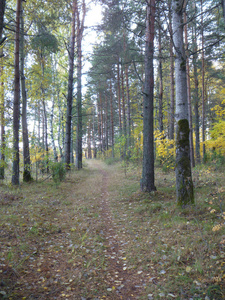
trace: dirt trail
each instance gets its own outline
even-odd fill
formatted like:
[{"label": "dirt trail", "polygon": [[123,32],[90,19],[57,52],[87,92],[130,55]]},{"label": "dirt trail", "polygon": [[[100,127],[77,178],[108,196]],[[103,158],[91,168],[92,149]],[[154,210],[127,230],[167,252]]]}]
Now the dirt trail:
[{"label": "dirt trail", "polygon": [[110,205],[110,195],[109,191],[110,180],[110,176],[109,172],[103,169],[101,165],[96,162],[93,165],[93,161],[89,167],[94,167],[98,169],[102,176],[100,206],[101,204],[101,220],[104,225],[104,234],[106,242],[106,251],[105,255],[108,263],[107,272],[107,280],[111,281],[112,289],[116,290],[117,297],[113,296],[106,299],[123,299],[128,300],[133,299],[137,299],[140,293],[143,288],[143,284],[133,271],[128,269],[125,261],[126,259],[124,251],[122,247],[123,240],[122,242],[118,233],[118,225],[114,222]]},{"label": "dirt trail", "polygon": [[101,162],[95,160],[88,162],[88,168],[69,174],[64,182],[58,187],[54,186],[51,180],[28,185],[24,185],[17,196],[8,194],[7,190],[0,192],[2,196],[2,221],[0,231],[0,296],[13,300],[23,299],[30,300],[36,299],[51,300],[71,299],[78,300],[117,300],[144,299],[140,295],[146,294],[143,277],[137,275],[138,270],[128,266],[125,249],[125,240],[126,230],[122,224],[125,220],[126,208],[121,207],[119,212],[116,201],[123,201],[117,194],[116,199],[113,190],[119,188],[116,181],[120,178],[117,171],[107,167]]}]

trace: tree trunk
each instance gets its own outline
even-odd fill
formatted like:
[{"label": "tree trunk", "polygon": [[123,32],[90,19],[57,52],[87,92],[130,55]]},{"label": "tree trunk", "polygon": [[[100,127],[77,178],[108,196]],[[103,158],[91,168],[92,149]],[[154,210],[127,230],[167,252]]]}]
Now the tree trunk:
[{"label": "tree trunk", "polygon": [[170,111],[169,130],[169,139],[174,139],[174,119],[175,103],[175,99],[174,94],[175,96],[174,85],[174,63],[173,46],[172,27],[172,18],[171,5],[171,1],[168,2],[170,3],[169,10],[169,22],[170,40]]},{"label": "tree trunk", "polygon": [[112,154],[112,158],[114,158],[114,125],[113,110],[113,99],[112,86],[112,82],[110,79],[110,108],[111,124],[111,138]]},{"label": "tree trunk", "polygon": [[130,157],[130,153],[131,139],[131,118],[130,103],[130,99],[129,84],[128,67],[127,63],[125,66],[125,70],[126,86],[127,105],[127,141],[128,157]]},{"label": "tree trunk", "polygon": [[58,144],[60,155],[60,157],[63,161],[63,154],[62,147],[63,149],[61,142],[61,138],[62,128],[63,130],[62,125],[62,121],[61,121],[63,117],[61,109],[61,104],[59,95],[59,91],[57,91],[58,105],[59,114],[58,117]]},{"label": "tree trunk", "polygon": [[145,74],[143,107],[143,159],[141,187],[142,191],[150,192],[156,190],[155,184],[154,165],[154,145],[153,130],[154,132],[153,118],[154,86],[154,68],[153,64],[154,44],[154,35],[155,13],[155,0],[148,0],[147,7],[146,30],[145,60]]},{"label": "tree trunk", "polygon": [[71,133],[72,113],[73,93],[73,84],[74,68],[74,64],[75,34],[75,23],[77,7],[77,0],[74,0],[73,3],[72,13],[71,34],[70,40],[69,57],[69,75],[68,82],[67,103],[66,124],[65,149],[65,155],[64,153],[66,166],[69,171],[70,168],[70,161],[71,141]]},{"label": "tree trunk", "polygon": [[158,24],[159,28],[159,32],[158,33],[159,35],[158,40],[159,46],[158,44],[159,54],[159,65],[158,69],[159,71],[159,129],[161,133],[163,130],[163,82],[162,65],[162,53],[161,36],[161,27],[160,18]]},{"label": "tree trunk", "polygon": [[21,22],[20,43],[20,64],[21,86],[22,106],[22,125],[23,145],[23,157],[24,165],[23,180],[24,182],[28,182],[32,180],[31,171],[30,151],[29,150],[29,140],[27,122],[27,102],[26,87],[25,83],[24,66],[24,28],[23,13],[22,2],[21,4]]},{"label": "tree trunk", "polygon": [[[197,64],[198,56],[197,47],[196,28],[196,24],[194,21],[193,34],[192,32],[193,40],[193,59],[194,79],[194,96],[193,94],[194,100],[194,105],[195,125],[195,144],[196,162],[199,164],[201,160],[200,153],[200,142],[199,123],[199,84],[198,77]],[[196,11],[195,1],[193,1],[194,9]]]},{"label": "tree trunk", "polygon": [[21,0],[17,0],[16,17],[16,23],[15,44],[15,62],[14,69],[15,67],[14,82],[14,92],[13,113],[13,158],[12,179],[12,184],[15,185],[19,185],[19,132],[20,110],[20,73],[19,66],[20,58],[19,60],[20,52],[19,54],[20,48],[20,22],[21,4]]},{"label": "tree trunk", "polygon": [[[1,129],[1,139],[0,158],[1,162],[0,163],[0,180],[3,180],[5,176],[5,109],[4,90],[4,83],[3,74],[4,70],[3,65],[3,45],[0,49],[0,57],[1,61],[0,72],[1,81],[0,86],[1,90],[0,91],[0,109]],[[2,36],[4,19],[5,7],[5,0],[0,0],[0,43],[2,40]]]},{"label": "tree trunk", "polygon": [[86,13],[86,9],[85,0],[83,0],[82,5],[82,10],[83,14],[81,22],[80,21],[80,13],[77,7],[77,55],[78,59],[77,68],[77,111],[78,115],[77,132],[77,148],[76,146],[77,154],[76,152],[77,166],[78,170],[82,168],[82,41],[84,29],[84,21]]},{"label": "tree trunk", "polygon": [[[0,0],[0,45],[2,44],[3,40],[2,36],[3,30],[4,20],[5,8],[6,0]],[[0,54],[2,57],[3,55],[3,53]]]},{"label": "tree trunk", "polygon": [[183,207],[189,204],[194,204],[194,198],[191,168],[190,154],[189,131],[188,111],[187,92],[186,65],[186,60],[184,48],[183,37],[183,22],[182,18],[183,4],[183,0],[173,0],[172,4],[173,14],[173,35],[175,51],[175,73],[176,95],[176,166],[176,196],[178,205]]},{"label": "tree trunk", "polygon": [[202,0],[201,1],[201,29],[202,47],[202,133],[203,151],[203,162],[205,162],[206,158],[205,141],[205,66],[204,49],[204,32],[203,15],[203,7]]},{"label": "tree trunk", "polygon": [[122,125],[121,110],[121,94],[120,79],[120,66],[119,59],[118,57],[117,68],[117,92],[118,102],[119,118],[119,132],[121,136],[122,133]]},{"label": "tree trunk", "polygon": [[188,105],[189,121],[189,125],[190,131],[189,135],[190,143],[190,152],[191,166],[194,167],[195,165],[194,153],[193,136],[192,116],[191,97],[190,75],[189,61],[188,44],[187,19],[186,12],[184,12],[184,21],[185,25],[184,27],[185,35],[185,39],[186,57],[186,65],[187,83],[187,95]]},{"label": "tree trunk", "polygon": [[[0,180],[3,180],[5,177],[5,147],[6,149],[5,140],[5,100],[4,85],[4,81],[3,77],[4,77],[3,58],[1,57],[0,75],[1,79],[0,88],[0,110],[1,128],[1,139],[0,158]],[[2,54],[2,50],[0,50],[1,52]]]}]

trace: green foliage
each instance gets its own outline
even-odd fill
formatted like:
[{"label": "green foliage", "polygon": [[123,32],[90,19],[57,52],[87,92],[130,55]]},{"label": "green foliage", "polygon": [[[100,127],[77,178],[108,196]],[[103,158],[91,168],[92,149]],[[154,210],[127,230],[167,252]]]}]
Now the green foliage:
[{"label": "green foliage", "polygon": [[53,180],[56,183],[58,183],[64,180],[66,176],[66,170],[65,163],[59,162],[51,162],[50,164],[50,168]]},{"label": "green foliage", "polygon": [[34,50],[38,50],[45,51],[48,53],[55,53],[59,50],[58,46],[58,42],[56,37],[52,34],[48,32],[44,32],[44,31],[34,37],[31,42],[31,45]]}]

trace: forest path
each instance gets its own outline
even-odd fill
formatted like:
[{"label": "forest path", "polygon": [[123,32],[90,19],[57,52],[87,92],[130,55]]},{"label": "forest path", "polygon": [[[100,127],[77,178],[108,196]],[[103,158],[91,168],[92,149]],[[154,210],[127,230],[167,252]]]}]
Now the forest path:
[{"label": "forest path", "polygon": [[88,163],[89,168],[97,170],[101,174],[102,178],[99,184],[101,187],[101,195],[98,201],[101,212],[101,216],[100,220],[104,225],[103,229],[105,242],[104,241],[106,263],[107,267],[106,272],[106,281],[108,281],[111,287],[107,291],[115,290],[112,296],[108,296],[107,299],[139,299],[138,295],[141,293],[140,289],[143,289],[143,284],[138,276],[136,276],[137,273],[127,267],[125,251],[123,248],[124,240],[120,233],[123,232],[123,228],[120,223],[119,225],[113,216],[112,210],[116,208],[116,204],[110,191],[116,188],[114,179],[113,178],[112,169],[107,168],[101,161],[90,160]]},{"label": "forest path", "polygon": [[[24,185],[22,189],[15,190],[13,195],[5,185],[0,187],[1,222],[0,233],[0,296],[13,300],[23,299],[30,300],[36,299],[47,300],[71,299],[76,300],[114,300],[146,299],[146,279],[148,275],[137,261],[143,258],[139,256],[139,245],[137,241],[139,237],[138,226],[135,220],[129,219],[133,214],[133,204],[129,196],[133,193],[130,189],[131,183],[118,165],[108,166],[103,162],[96,160],[90,160],[82,170],[69,173],[64,181],[59,185],[55,185],[51,179]],[[137,190],[137,180],[135,184],[133,192]]]}]

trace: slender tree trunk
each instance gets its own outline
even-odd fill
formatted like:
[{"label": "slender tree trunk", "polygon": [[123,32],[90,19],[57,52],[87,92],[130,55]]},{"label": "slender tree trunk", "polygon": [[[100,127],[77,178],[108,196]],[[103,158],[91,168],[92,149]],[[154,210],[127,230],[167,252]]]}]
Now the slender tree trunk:
[{"label": "slender tree trunk", "polygon": [[121,109],[121,94],[120,79],[120,64],[119,59],[118,57],[117,68],[117,92],[118,102],[119,118],[119,130],[121,136],[122,133],[122,124]]},{"label": "slender tree trunk", "polygon": [[153,135],[154,127],[153,118],[154,86],[154,68],[153,64],[154,44],[154,36],[155,14],[155,0],[148,0],[147,5],[146,31],[145,58],[145,74],[143,107],[143,159],[142,174],[141,187],[142,191],[150,192],[156,190],[155,184],[154,163],[154,140]]},{"label": "slender tree trunk", "polygon": [[44,143],[46,155],[46,170],[48,174],[49,172],[49,155],[48,138],[48,131],[47,114],[46,107],[44,99],[44,96],[42,100],[43,110],[43,118],[44,122],[43,123],[44,129],[44,133],[43,137],[44,139]]},{"label": "slender tree trunk", "polygon": [[53,129],[54,115],[55,98],[55,95],[53,91],[52,94],[53,92],[52,97],[52,105],[51,109],[50,122],[50,128],[51,142],[53,150],[54,158],[55,162],[59,161],[58,160],[58,157],[55,144],[54,135]]},{"label": "slender tree trunk", "polygon": [[[0,71],[0,76],[1,80],[0,87],[0,109],[1,129],[1,139],[0,158],[0,180],[3,180],[5,176],[5,108],[4,89],[4,81],[3,76],[4,72],[3,63],[3,45],[0,49],[0,58],[1,62]],[[2,41],[3,25],[4,21],[5,5],[6,0],[0,0],[0,44]]]},{"label": "slender tree trunk", "polygon": [[14,69],[15,67],[14,82],[14,92],[13,113],[13,158],[12,179],[12,184],[15,185],[19,185],[19,132],[20,110],[20,73],[19,66],[20,58],[19,60],[20,52],[19,54],[20,48],[20,22],[21,4],[21,0],[17,0],[16,17],[16,23],[15,44],[15,62]]},{"label": "slender tree trunk", "polygon": [[127,105],[127,141],[128,157],[130,157],[130,153],[131,139],[131,114],[130,103],[130,99],[129,82],[128,69],[128,65],[126,64],[125,68],[126,86]]},{"label": "slender tree trunk", "polygon": [[204,32],[203,15],[203,7],[202,0],[201,1],[201,29],[202,47],[202,133],[203,151],[203,162],[205,162],[206,158],[205,141],[205,66],[204,49]]},{"label": "slender tree trunk", "polygon": [[96,134],[94,133],[96,132],[95,129],[95,109],[94,107],[92,112],[93,114],[93,120],[92,125],[93,123],[92,128],[92,135],[93,151],[93,157],[96,158],[97,156],[96,142],[95,137]]},{"label": "slender tree trunk", "polygon": [[85,0],[83,0],[82,3],[82,13],[83,13],[81,21],[80,20],[80,13],[77,7],[77,55],[78,59],[77,68],[77,111],[78,115],[77,132],[77,148],[76,146],[77,151],[76,156],[77,162],[77,166],[78,170],[82,168],[82,43],[84,28],[84,22],[86,14],[86,9]]},{"label": "slender tree trunk", "polygon": [[113,99],[112,86],[112,82],[110,79],[110,108],[111,124],[111,137],[112,153],[112,158],[114,158],[114,125],[113,110]]},{"label": "slender tree trunk", "polygon": [[99,149],[102,154],[103,149],[102,148],[102,109],[101,102],[102,104],[101,97],[101,93],[99,93],[97,104],[98,108],[98,132],[99,148]]},{"label": "slender tree trunk", "polygon": [[186,64],[187,82],[187,97],[188,105],[189,121],[189,125],[190,131],[189,135],[190,143],[190,152],[191,164],[193,168],[195,165],[194,150],[193,139],[193,135],[192,116],[191,97],[190,75],[189,61],[188,44],[187,19],[186,12],[184,12],[184,19],[185,27],[184,25],[185,39],[186,57]]},{"label": "slender tree trunk", "polygon": [[55,64],[54,60],[52,56],[53,73],[52,80],[53,78],[52,95],[52,104],[50,118],[50,129],[51,141],[54,157],[55,162],[59,161],[58,160],[58,157],[55,144],[54,133],[53,127],[54,119],[54,115],[55,99],[56,95],[55,88],[56,84],[55,80],[56,68],[56,62]]},{"label": "slender tree trunk", "polygon": [[171,6],[171,2],[170,0],[169,13],[169,21],[170,39],[170,111],[169,130],[169,139],[174,139],[174,121],[175,103],[175,99],[174,94],[175,96],[174,81],[174,61],[173,46],[172,27],[172,17]]},{"label": "slender tree trunk", "polygon": [[70,40],[69,57],[69,75],[68,82],[67,103],[66,125],[65,148],[65,161],[68,171],[70,168],[70,161],[71,141],[71,133],[72,113],[73,93],[73,86],[74,66],[75,42],[75,23],[77,7],[77,0],[74,0],[73,3],[72,13],[71,34]]},{"label": "slender tree trunk", "polygon": [[[193,59],[194,79],[194,96],[193,94],[194,100],[194,104],[195,124],[195,144],[196,162],[199,164],[201,160],[200,153],[200,142],[199,123],[199,82],[198,77],[197,62],[198,58],[196,32],[196,24],[194,21],[193,34],[192,32],[193,40]],[[195,1],[193,1],[194,10],[196,11],[196,8]]]},{"label": "slender tree trunk", "polygon": [[126,118],[125,101],[125,96],[124,79],[124,74],[123,65],[121,68],[121,80],[122,96],[122,127],[124,136],[126,137]]},{"label": "slender tree trunk", "polygon": [[108,132],[108,99],[106,95],[105,96],[105,148],[107,151],[109,147],[108,146],[109,137]]},{"label": "slender tree trunk", "polygon": [[58,117],[58,144],[60,155],[60,157],[63,161],[63,154],[61,140],[62,123],[61,121],[63,116],[62,115],[61,108],[61,104],[59,95],[59,91],[57,91],[58,105],[59,114]]},{"label": "slender tree trunk", "polygon": [[5,147],[6,149],[5,140],[5,100],[4,85],[4,81],[3,77],[4,77],[3,59],[1,56],[0,61],[1,59],[0,74],[1,79],[0,88],[0,110],[1,128],[1,139],[0,158],[0,180],[3,180],[5,177]]},{"label": "slender tree trunk", "polygon": [[[6,0],[0,0],[0,45],[2,44],[3,40],[2,36],[3,30],[4,20],[5,8]],[[2,57],[3,55],[3,53],[0,54]]]},{"label": "slender tree trunk", "polygon": [[21,19],[20,46],[20,74],[21,86],[22,106],[22,124],[23,144],[23,157],[24,165],[23,180],[24,182],[28,182],[32,180],[31,171],[31,162],[30,158],[29,141],[27,122],[27,102],[26,87],[25,83],[24,66],[24,28],[23,13],[22,2],[21,4]]},{"label": "slender tree trunk", "polygon": [[183,37],[183,22],[182,18],[183,4],[183,0],[173,0],[172,4],[173,14],[173,35],[175,51],[175,73],[176,95],[176,189],[177,205],[183,207],[189,204],[194,204],[194,198],[192,178],[191,167],[190,154],[189,131],[188,111],[187,90],[186,65],[186,60],[184,48]]},{"label": "slender tree trunk", "polygon": [[163,82],[162,65],[162,53],[161,36],[161,29],[160,18],[158,24],[159,28],[159,32],[158,33],[159,35],[158,40],[159,46],[158,44],[159,54],[159,68],[158,66],[159,74],[159,129],[161,133],[163,130]]}]

